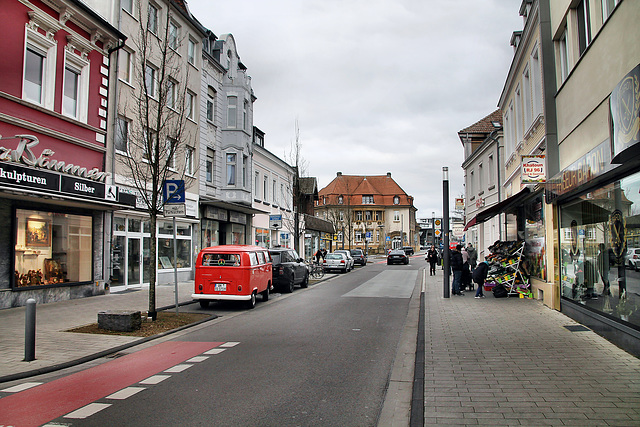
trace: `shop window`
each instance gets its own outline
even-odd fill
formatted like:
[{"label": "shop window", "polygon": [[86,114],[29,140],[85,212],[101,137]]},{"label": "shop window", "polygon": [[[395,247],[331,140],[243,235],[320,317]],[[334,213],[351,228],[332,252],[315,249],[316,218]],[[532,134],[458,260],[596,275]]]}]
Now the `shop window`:
[{"label": "shop window", "polygon": [[523,264],[523,268],[529,276],[537,277],[543,280],[547,280],[546,271],[546,250],[545,233],[544,216],[543,212],[544,206],[543,196],[541,195],[530,202],[525,204],[525,239],[526,243]]},{"label": "shop window", "polygon": [[260,247],[269,248],[270,246],[270,233],[268,229],[256,228],[255,244]]},{"label": "shop window", "polygon": [[562,297],[604,314],[640,326],[640,298],[636,291],[640,285],[640,250],[640,227],[635,226],[640,222],[640,173],[631,176],[591,191],[565,204],[560,206],[560,255],[561,293]]},{"label": "shop window", "polygon": [[87,216],[41,211],[16,209],[15,271],[14,287],[29,287],[92,281],[92,218]]},{"label": "shop window", "polygon": [[[173,221],[158,221],[158,269],[170,269],[174,268],[174,251],[173,246],[174,242],[173,229]],[[177,257],[175,260],[175,267],[180,268],[191,268],[192,253],[191,224],[176,223],[176,238]]]}]

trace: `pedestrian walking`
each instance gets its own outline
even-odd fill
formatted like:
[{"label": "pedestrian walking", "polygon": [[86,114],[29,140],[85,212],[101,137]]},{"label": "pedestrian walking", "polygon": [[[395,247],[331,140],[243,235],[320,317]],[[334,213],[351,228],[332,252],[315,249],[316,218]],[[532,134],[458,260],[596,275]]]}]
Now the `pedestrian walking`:
[{"label": "pedestrian walking", "polygon": [[466,249],[468,256],[468,261],[472,272],[476,269],[478,254],[476,249],[475,249],[471,243],[468,243],[467,249]]},{"label": "pedestrian walking", "polygon": [[487,262],[483,261],[473,270],[472,277],[473,280],[476,284],[477,288],[475,298],[484,298],[483,289],[486,279],[488,272],[489,267]]},{"label": "pedestrian walking", "polygon": [[439,257],[437,250],[436,250],[434,245],[432,245],[430,249],[427,252],[425,258],[429,264],[430,266],[430,275],[435,275],[436,273],[436,265],[438,261]]},{"label": "pedestrian walking", "polygon": [[451,251],[450,263],[451,265],[451,270],[453,274],[452,291],[453,295],[457,295],[460,296],[464,295],[460,289],[461,281],[463,270],[463,264],[464,264],[461,251],[463,245],[459,244]]}]

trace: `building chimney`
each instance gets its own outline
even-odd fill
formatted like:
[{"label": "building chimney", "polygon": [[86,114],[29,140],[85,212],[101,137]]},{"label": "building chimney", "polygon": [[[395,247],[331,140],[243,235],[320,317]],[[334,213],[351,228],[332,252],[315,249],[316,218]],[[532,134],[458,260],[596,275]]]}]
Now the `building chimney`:
[{"label": "building chimney", "polygon": [[387,172],[387,177],[391,178],[389,177],[391,177],[391,172]]},{"label": "building chimney", "polygon": [[339,177],[342,176],[342,172],[337,172],[337,176]]}]

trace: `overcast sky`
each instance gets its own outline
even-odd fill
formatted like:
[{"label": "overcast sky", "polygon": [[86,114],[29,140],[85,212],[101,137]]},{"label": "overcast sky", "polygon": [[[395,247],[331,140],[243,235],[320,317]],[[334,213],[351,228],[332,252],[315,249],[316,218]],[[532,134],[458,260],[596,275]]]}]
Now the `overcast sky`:
[{"label": "overcast sky", "polygon": [[328,185],[338,172],[350,175],[385,175],[388,171],[407,194],[413,196],[418,218],[430,218],[434,211],[438,217],[442,212],[442,166],[449,166],[451,199],[463,195],[463,151],[457,132],[495,111],[513,55],[510,38],[513,31],[522,29],[524,23],[518,13],[521,0],[236,0],[232,1],[188,0],[189,8],[199,21],[217,35],[233,33],[241,60],[247,68],[257,100],[254,105],[254,125],[265,132],[265,148],[284,159],[295,141],[295,123],[298,122],[303,157],[307,163],[307,176],[317,176],[319,189]]}]

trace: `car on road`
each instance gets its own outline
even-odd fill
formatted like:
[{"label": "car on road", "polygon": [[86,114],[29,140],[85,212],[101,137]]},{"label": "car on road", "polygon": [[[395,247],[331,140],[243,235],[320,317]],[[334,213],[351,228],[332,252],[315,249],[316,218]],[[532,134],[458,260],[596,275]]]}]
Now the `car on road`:
[{"label": "car on road", "polygon": [[408,256],[414,255],[414,248],[410,246],[401,247],[403,248],[401,249],[404,250],[405,254]]},{"label": "car on road", "polygon": [[323,262],[324,267],[325,271],[330,271],[337,270],[345,273],[349,271],[348,266],[349,264],[347,256],[343,253],[334,253],[336,252],[327,254]]},{"label": "car on road", "polygon": [[197,258],[193,299],[199,302],[202,308],[206,308],[210,301],[243,301],[248,309],[254,308],[256,303],[256,296],[261,293],[263,301],[267,301],[272,287],[272,264],[267,250],[261,247],[248,245],[220,245],[206,248],[199,253]]},{"label": "car on road", "polygon": [[630,268],[634,269],[635,271],[639,271],[640,267],[640,248],[629,248],[627,252],[627,266]]},{"label": "car on road", "polygon": [[348,261],[348,270],[346,271],[351,271],[354,267],[355,263],[354,259],[351,254],[349,250],[337,250],[333,252],[336,253],[343,253],[346,257]]},{"label": "car on road", "polygon": [[352,249],[351,248],[350,253],[354,260],[354,264],[358,264],[363,266],[367,264],[367,259],[362,249]]},{"label": "car on road", "polygon": [[282,248],[270,248],[269,253],[272,259],[273,283],[274,287],[289,293],[293,292],[295,284],[303,288],[308,287],[309,279],[309,270],[305,262],[297,253],[294,249]]},{"label": "car on road", "polygon": [[409,263],[409,259],[403,249],[394,249],[389,252],[389,253],[387,257],[387,265],[396,264],[396,263],[408,265]]}]

